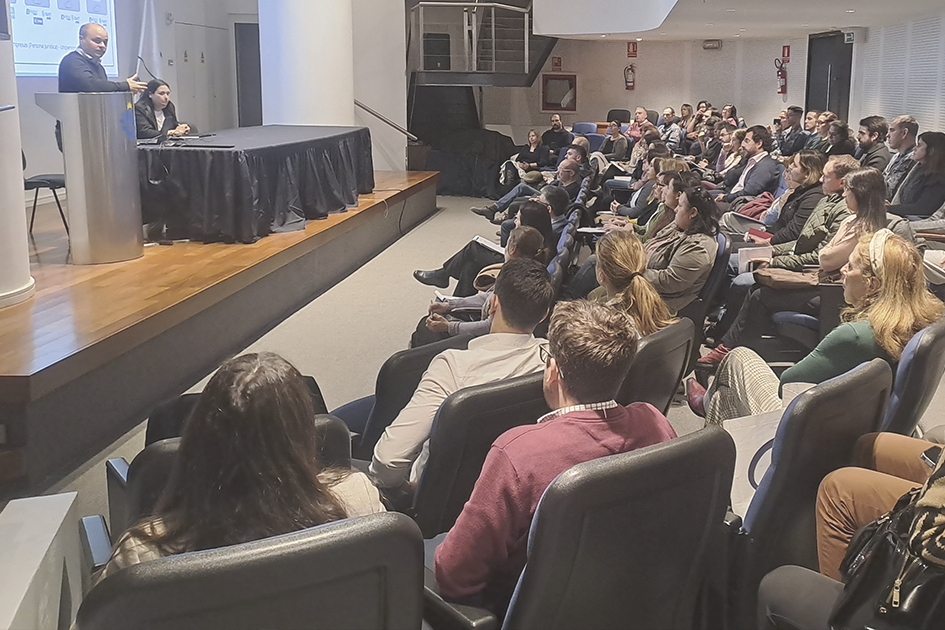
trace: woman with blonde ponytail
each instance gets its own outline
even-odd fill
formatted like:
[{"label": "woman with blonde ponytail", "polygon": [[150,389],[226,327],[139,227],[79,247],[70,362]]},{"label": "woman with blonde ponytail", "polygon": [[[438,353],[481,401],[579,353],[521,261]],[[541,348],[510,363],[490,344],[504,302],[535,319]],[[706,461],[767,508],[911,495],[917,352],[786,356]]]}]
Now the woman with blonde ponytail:
[{"label": "woman with blonde ponytail", "polygon": [[781,407],[780,386],[790,382],[818,384],[848,371],[875,358],[881,358],[893,364],[899,361],[904,348],[913,336],[942,317],[945,306],[930,293],[925,282],[922,256],[913,244],[884,228],[874,233],[862,235],[842,271],[844,299],[851,306],[844,311],[841,324],[827,335],[808,356],[784,372],[779,379],[757,354],[745,347],[735,348],[726,355],[719,366],[715,380],[707,393],[692,379],[686,383],[689,402],[695,412],[703,414],[708,422],[717,424],[727,419],[764,413]]},{"label": "woman with blonde ponytail", "polygon": [[598,242],[596,250],[597,254],[596,274],[600,287],[589,295],[589,299],[596,299],[608,303],[630,315],[636,323],[641,335],[648,335],[661,329],[674,321],[666,304],[654,288],[643,276],[646,265],[645,251],[639,238],[630,231],[611,231]]}]

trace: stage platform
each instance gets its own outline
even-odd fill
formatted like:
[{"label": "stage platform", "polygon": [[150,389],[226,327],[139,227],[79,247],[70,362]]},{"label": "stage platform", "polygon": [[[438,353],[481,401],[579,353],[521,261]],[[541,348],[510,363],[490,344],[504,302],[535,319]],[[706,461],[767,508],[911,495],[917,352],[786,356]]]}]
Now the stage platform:
[{"label": "stage platform", "polygon": [[146,247],[143,258],[122,263],[82,266],[68,264],[68,242],[54,206],[40,209],[31,244],[31,271],[37,286],[36,296],[24,303],[0,310],[0,501],[43,491],[142,421],[156,403],[178,394],[211,371],[224,358],[242,349],[303,305],[338,282],[435,211],[438,172],[377,172],[374,193],[359,196],[357,208],[308,223],[304,231],[272,234],[251,244],[204,244],[188,242]]}]

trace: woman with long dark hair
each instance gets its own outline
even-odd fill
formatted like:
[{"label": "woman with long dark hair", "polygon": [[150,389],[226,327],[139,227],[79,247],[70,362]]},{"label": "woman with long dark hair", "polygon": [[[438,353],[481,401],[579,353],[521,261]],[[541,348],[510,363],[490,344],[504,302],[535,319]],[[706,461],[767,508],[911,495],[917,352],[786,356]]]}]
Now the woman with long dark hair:
[{"label": "woman with long dark hair", "polygon": [[319,443],[311,397],[297,369],[273,353],[246,354],[225,362],[209,381],[185,425],[171,475],[153,514],[132,527],[120,538],[100,577],[134,564],[173,554],[223,547],[288,533],[348,517],[384,511],[377,491],[364,473],[324,468],[318,458]]},{"label": "woman with long dark hair", "polygon": [[845,154],[850,155],[855,155],[856,143],[850,136],[850,128],[846,123],[840,120],[835,120],[828,125],[827,146],[824,150],[827,156],[841,155]]},{"label": "woman with long dark hair", "polygon": [[180,123],[177,118],[176,109],[170,98],[171,90],[168,84],[160,79],[154,79],[147,84],[147,88],[142,94],[135,106],[135,115],[138,139],[177,137],[185,135],[191,131],[189,125]]},{"label": "woman with long dark hair", "polygon": [[926,132],[919,135],[913,155],[915,165],[899,187],[888,209],[890,213],[906,217],[929,217],[945,205],[945,132]]}]

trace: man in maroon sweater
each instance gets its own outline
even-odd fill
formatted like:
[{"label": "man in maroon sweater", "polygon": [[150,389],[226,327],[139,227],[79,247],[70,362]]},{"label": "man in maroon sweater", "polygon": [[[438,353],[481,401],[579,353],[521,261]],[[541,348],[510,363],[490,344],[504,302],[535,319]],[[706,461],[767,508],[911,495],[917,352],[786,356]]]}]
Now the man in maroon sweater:
[{"label": "man in maroon sweater", "polygon": [[442,595],[447,599],[486,607],[503,617],[525,561],[528,532],[537,504],[547,486],[562,472],[579,463],[656,444],[677,437],[664,415],[647,403],[635,403],[623,408],[613,400],[636,352],[638,334],[632,319],[624,313],[598,303],[576,301],[557,304],[552,318],[548,337],[550,346],[544,374],[544,396],[550,408],[555,410],[533,424],[511,429],[494,442],[470,498],[457,521],[435,552],[435,575]]}]

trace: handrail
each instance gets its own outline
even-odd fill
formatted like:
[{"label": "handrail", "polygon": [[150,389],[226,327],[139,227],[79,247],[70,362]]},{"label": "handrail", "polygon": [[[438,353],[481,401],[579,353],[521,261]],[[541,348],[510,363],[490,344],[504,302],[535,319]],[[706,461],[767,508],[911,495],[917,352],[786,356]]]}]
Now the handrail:
[{"label": "handrail", "polygon": [[17,107],[16,106],[12,104],[8,104],[10,105],[0,105],[0,112],[6,111],[13,110]]},{"label": "handrail", "polygon": [[411,7],[411,12],[423,7],[469,8],[488,8],[501,9],[525,14],[529,13],[530,8],[525,8],[498,3],[462,2],[451,2],[435,1],[429,2],[425,1],[417,4]]},{"label": "handrail", "polygon": [[407,130],[378,112],[367,106],[356,99],[354,101],[355,105],[366,111],[391,127],[404,134],[411,140],[418,141],[418,137],[412,134]]}]

